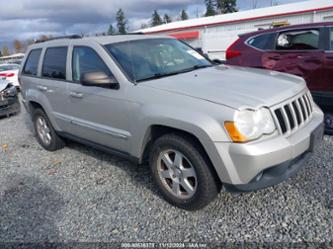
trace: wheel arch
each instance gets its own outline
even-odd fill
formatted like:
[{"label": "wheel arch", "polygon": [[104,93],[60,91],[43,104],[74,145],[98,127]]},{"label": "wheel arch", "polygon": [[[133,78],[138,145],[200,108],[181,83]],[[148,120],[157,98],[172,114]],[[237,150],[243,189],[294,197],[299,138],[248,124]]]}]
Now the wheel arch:
[{"label": "wheel arch", "polygon": [[42,105],[38,102],[33,100],[32,100],[28,102],[28,109],[29,113],[34,113],[32,112],[38,108],[42,109],[44,112],[45,110]]},{"label": "wheel arch", "polygon": [[175,134],[184,137],[188,140],[194,143],[202,153],[202,154],[209,164],[209,167],[212,169],[213,173],[217,180],[221,182],[221,179],[206,149],[203,145],[203,143],[197,136],[190,132],[185,130],[166,125],[158,124],[154,124],[149,127],[146,132],[142,146],[141,154],[139,158],[139,163],[144,163],[148,161],[149,156],[151,148],[153,144],[156,140],[164,135],[169,134]]}]

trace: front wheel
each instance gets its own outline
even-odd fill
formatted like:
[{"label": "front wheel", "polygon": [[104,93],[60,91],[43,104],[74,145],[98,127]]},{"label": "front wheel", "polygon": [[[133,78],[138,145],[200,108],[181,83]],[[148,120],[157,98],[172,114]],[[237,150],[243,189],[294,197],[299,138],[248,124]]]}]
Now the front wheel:
[{"label": "front wheel", "polygon": [[214,174],[209,161],[200,147],[194,140],[180,135],[168,134],[157,139],[152,148],[150,156],[150,165],[153,178],[161,193],[166,200],[172,204],[178,207],[189,210],[197,210],[202,208],[214,199],[221,189],[221,185]]}]

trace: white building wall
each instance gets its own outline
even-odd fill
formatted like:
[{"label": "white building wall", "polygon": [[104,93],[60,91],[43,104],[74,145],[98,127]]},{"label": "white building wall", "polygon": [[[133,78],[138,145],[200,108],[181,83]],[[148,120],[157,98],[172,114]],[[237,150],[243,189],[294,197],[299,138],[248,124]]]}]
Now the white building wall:
[{"label": "white building wall", "polygon": [[[138,30],[144,33],[164,34],[165,35],[193,31],[199,31],[201,36],[197,39],[185,40],[191,45],[196,48],[200,48],[213,59],[225,59],[225,50],[237,39],[239,34],[245,33],[257,30],[260,28],[268,29],[275,22],[287,22],[291,25],[302,24],[317,22],[326,22],[333,21],[333,0],[313,0],[303,2],[276,6],[272,7],[251,10],[234,13],[202,18],[193,19],[185,21],[175,22],[163,25],[142,30]],[[294,14],[299,11],[305,12],[301,14]],[[311,11],[316,9],[321,11]],[[261,18],[264,16],[269,16],[266,18]],[[288,15],[280,16],[288,13]],[[274,17],[268,17],[276,15]]]},{"label": "white building wall", "polygon": [[255,31],[261,28],[268,29],[275,22],[287,22],[291,25],[302,24],[317,22],[333,21],[333,10],[328,11],[315,12],[296,15],[265,19],[239,23],[229,24],[212,27],[206,27],[205,29],[201,29],[201,38],[200,36],[203,51],[208,54],[211,59],[218,59],[225,60],[225,51],[232,43],[238,39],[238,35],[249,32]]}]

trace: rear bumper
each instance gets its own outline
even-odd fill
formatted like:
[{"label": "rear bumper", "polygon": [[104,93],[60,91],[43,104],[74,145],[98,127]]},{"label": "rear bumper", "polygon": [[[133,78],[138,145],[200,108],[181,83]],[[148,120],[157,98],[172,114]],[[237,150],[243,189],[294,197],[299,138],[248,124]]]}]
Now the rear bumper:
[{"label": "rear bumper", "polygon": [[0,117],[7,116],[9,115],[18,113],[20,110],[20,105],[18,97],[17,96],[15,97],[9,97],[8,100],[8,104],[3,106],[0,106]]}]

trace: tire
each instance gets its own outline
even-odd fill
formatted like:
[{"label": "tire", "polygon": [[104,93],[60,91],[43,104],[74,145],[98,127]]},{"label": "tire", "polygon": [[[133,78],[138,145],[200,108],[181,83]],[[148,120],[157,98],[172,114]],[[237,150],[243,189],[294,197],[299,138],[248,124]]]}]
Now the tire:
[{"label": "tire", "polygon": [[328,135],[333,135],[333,113],[326,113],[324,118],[325,128],[325,133]]},{"label": "tire", "polygon": [[[49,151],[55,151],[63,148],[65,145],[64,141],[57,135],[53,127],[46,114],[43,110],[38,108],[39,109],[35,109],[32,115],[33,125],[34,125],[35,133],[38,143],[45,149]],[[43,134],[46,135],[42,137],[41,127],[40,123],[38,124],[42,119],[48,129],[45,129]],[[46,136],[48,139],[45,139]],[[47,135],[46,133],[47,130]]]},{"label": "tire", "polygon": [[198,210],[209,204],[217,195],[221,189],[221,184],[212,168],[211,164],[206,155],[196,141],[189,137],[175,134],[167,134],[157,139],[153,144],[150,155],[150,166],[153,179],[156,185],[164,198],[173,205],[186,210]]}]

